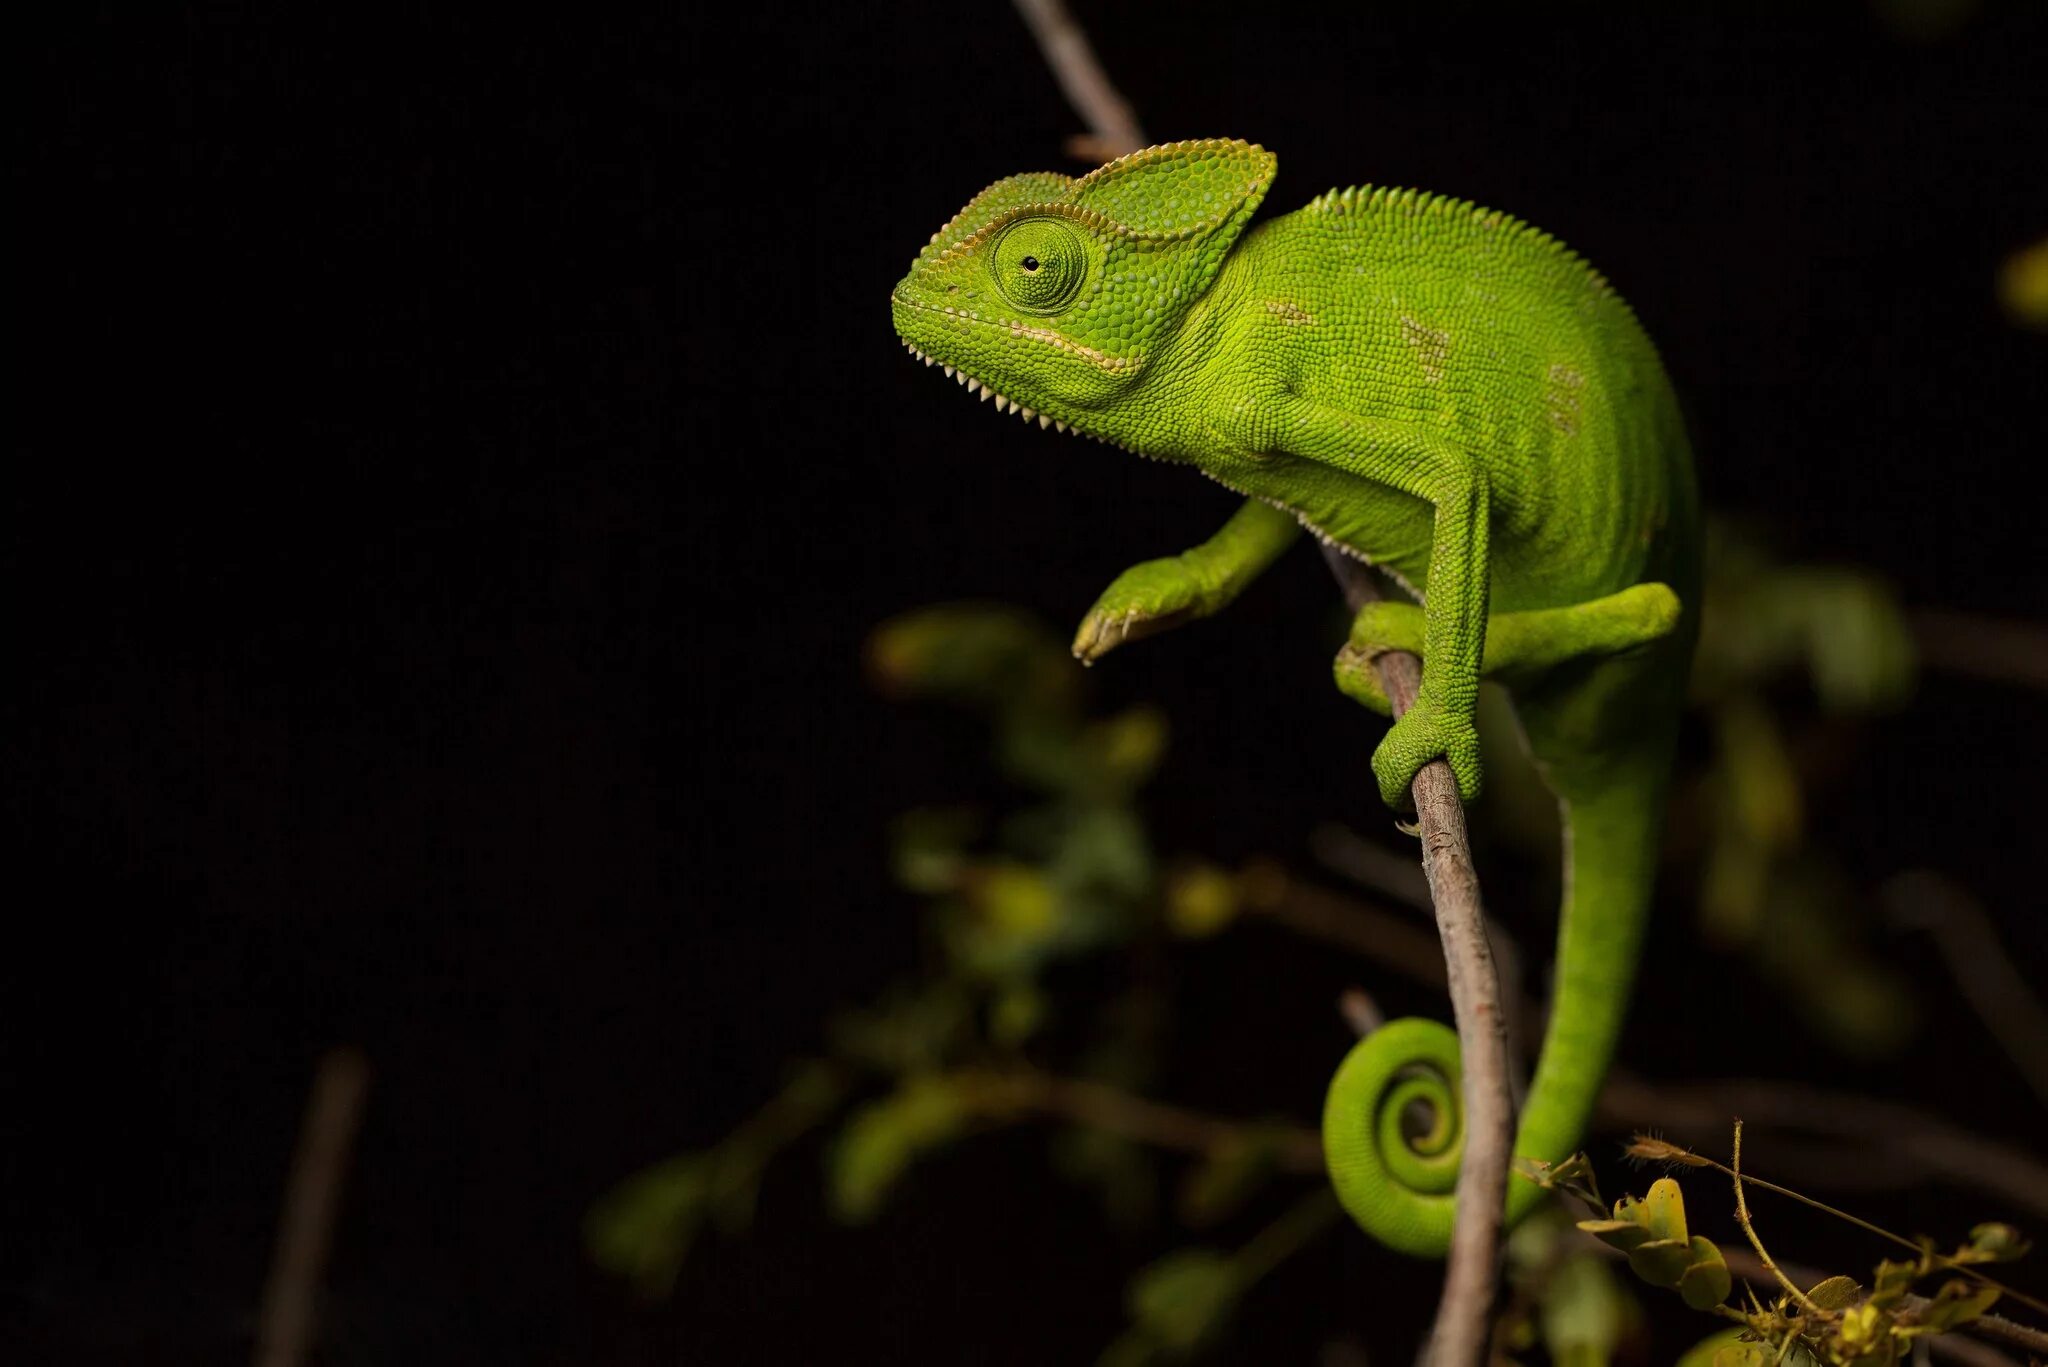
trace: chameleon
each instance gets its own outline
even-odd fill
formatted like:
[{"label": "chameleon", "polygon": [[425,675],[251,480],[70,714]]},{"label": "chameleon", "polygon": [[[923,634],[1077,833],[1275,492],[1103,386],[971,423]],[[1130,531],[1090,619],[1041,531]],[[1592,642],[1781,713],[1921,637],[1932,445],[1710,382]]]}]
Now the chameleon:
[{"label": "chameleon", "polygon": [[[1674,391],[1652,342],[1610,282],[1553,237],[1509,215],[1443,195],[1378,186],[1331,190],[1296,211],[1250,224],[1278,169],[1274,154],[1243,140],[1209,139],[1147,147],[1079,177],[1033,172],[995,181],[930,238],[891,295],[893,325],[906,348],[1006,414],[1198,470],[1245,499],[1215,536],[1178,555],[1141,562],[1116,577],[1081,621],[1073,652],[1089,664],[1126,642],[1221,611],[1303,531],[1380,569],[1413,600],[1371,602],[1356,613],[1332,671],[1343,693],[1391,717],[1373,662],[1396,649],[1421,657],[1420,690],[1371,755],[1378,798],[1400,811],[1421,766],[1444,758],[1466,802],[1483,787],[1475,708],[1482,678],[1505,686],[1526,748],[1564,816],[1564,880],[1549,1017],[1517,1126],[1516,1154],[1555,1164],[1577,1146],[1623,1027],[1646,918],[1699,601],[1701,536],[1692,458]],[[1380,1243],[1423,1258],[1447,1252],[1463,1137],[1457,1035],[1439,1021],[1404,1018],[1367,1033],[1340,1062],[1324,1098],[1323,1135],[1329,1176],[1345,1210]],[[1517,1221],[1543,1197],[1537,1182],[1512,1180],[1504,1215]]]}]

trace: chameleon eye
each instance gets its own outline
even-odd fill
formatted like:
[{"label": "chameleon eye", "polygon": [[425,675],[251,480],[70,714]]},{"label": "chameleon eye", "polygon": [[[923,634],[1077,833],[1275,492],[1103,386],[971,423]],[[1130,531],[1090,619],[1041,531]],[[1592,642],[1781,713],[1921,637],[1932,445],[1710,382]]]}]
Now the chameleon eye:
[{"label": "chameleon eye", "polygon": [[1054,218],[1026,218],[1007,226],[996,240],[990,259],[990,270],[1002,295],[1019,310],[1030,313],[1050,314],[1058,311],[1074,299],[1087,275],[1088,256],[1081,238],[1067,222]]}]

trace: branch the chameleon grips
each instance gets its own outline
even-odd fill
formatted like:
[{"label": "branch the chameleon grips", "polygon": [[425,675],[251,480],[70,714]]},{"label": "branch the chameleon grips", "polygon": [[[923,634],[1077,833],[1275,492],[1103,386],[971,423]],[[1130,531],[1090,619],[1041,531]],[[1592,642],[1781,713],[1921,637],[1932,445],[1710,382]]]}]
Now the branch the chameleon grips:
[{"label": "branch the chameleon grips", "polygon": [[[1504,1014],[1456,783],[1445,760],[1426,764],[1414,779],[1413,797],[1458,1032],[1449,1056],[1450,1081],[1458,1090],[1434,1099],[1439,1107],[1459,1107],[1461,1122],[1439,1113],[1439,1125],[1462,1131],[1462,1153],[1451,1149],[1456,1211],[1444,1288],[1430,1350],[1431,1361],[1448,1364],[1480,1362],[1486,1350],[1512,1149],[1514,1120]],[[1348,1086],[1340,1068],[1325,1115],[1325,1147],[1333,1178],[1342,1188],[1339,1167],[1358,1168],[1384,1154],[1403,1154],[1414,1147],[1400,1131],[1408,1105],[1398,1088],[1381,1105],[1397,1128],[1378,1137],[1379,1154],[1370,1153],[1357,1116],[1348,1113],[1353,1094],[1376,1097],[1384,1090],[1376,1077]],[[1373,663],[1396,716],[1411,706],[1421,680],[1420,660],[1405,652],[1389,652]],[[1379,596],[1367,567],[1331,548],[1324,553],[1353,613]],[[1354,1049],[1345,1064],[1396,1057],[1384,1030],[1432,1025],[1423,1047],[1442,1048],[1442,1026],[1408,1020],[1381,1029],[1378,1050]]]}]

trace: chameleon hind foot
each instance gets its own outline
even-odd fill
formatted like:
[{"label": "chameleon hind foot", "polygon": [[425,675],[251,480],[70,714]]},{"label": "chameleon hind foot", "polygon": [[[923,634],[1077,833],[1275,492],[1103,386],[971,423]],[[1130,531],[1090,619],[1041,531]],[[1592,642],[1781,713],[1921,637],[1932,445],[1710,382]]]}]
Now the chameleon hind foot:
[{"label": "chameleon hind foot", "polygon": [[[1659,641],[1675,628],[1682,613],[1678,597],[1667,585],[1642,583],[1605,597],[1565,607],[1494,614],[1488,618],[1481,677],[1498,680],[1513,689],[1528,686],[1548,670],[1569,661],[1620,655]],[[1425,695],[1394,726],[1375,754],[1374,767],[1384,800],[1400,807],[1415,772],[1431,759],[1444,754],[1458,778],[1461,799],[1476,797],[1480,778],[1471,711],[1434,706]],[[1380,655],[1396,650],[1423,656],[1426,617],[1421,606],[1396,600],[1367,603],[1355,616],[1349,640],[1333,662],[1334,679],[1343,693],[1384,716],[1392,713],[1374,664]]]}]

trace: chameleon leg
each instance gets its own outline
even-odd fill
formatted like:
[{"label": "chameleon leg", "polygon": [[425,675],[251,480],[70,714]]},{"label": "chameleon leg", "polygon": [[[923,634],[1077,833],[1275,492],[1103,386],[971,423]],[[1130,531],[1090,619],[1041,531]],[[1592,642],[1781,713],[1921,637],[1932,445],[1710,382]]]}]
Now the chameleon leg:
[{"label": "chameleon leg", "polygon": [[1250,498],[1213,537],[1180,555],[1143,562],[1123,572],[1100,596],[1078,629],[1072,648],[1076,657],[1089,664],[1125,641],[1151,635],[1192,620],[1210,616],[1227,606],[1290,544],[1301,529],[1292,515]]},{"label": "chameleon leg", "polygon": [[[1557,608],[1498,613],[1488,618],[1481,668],[1482,677],[1498,680],[1518,692],[1537,686],[1542,676],[1569,662],[1619,655],[1665,638],[1680,619],[1680,601],[1667,585],[1647,582],[1586,603]],[[1382,601],[1366,605],[1355,617],[1348,642],[1333,662],[1338,688],[1370,709],[1389,716],[1391,709],[1372,664],[1379,655],[1392,651],[1424,652],[1425,610],[1408,602]]]}]

